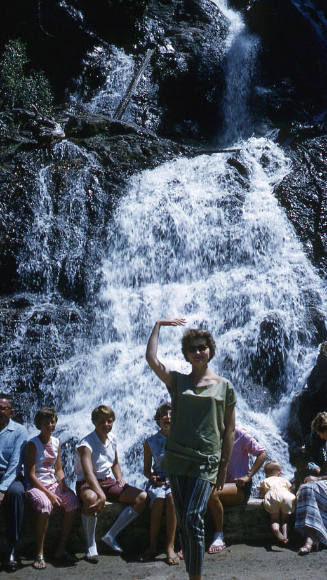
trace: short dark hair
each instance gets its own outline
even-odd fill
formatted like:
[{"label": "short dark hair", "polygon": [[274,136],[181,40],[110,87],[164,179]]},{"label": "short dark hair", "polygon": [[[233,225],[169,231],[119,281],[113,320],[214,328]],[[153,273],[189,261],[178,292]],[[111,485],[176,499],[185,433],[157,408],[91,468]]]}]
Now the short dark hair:
[{"label": "short dark hair", "polygon": [[106,415],[110,418],[112,418],[114,422],[115,420],[115,414],[112,408],[108,406],[104,405],[99,405],[99,406],[95,408],[92,412],[91,417],[93,423],[94,423],[98,420],[101,415]]},{"label": "short dark hair", "polygon": [[8,401],[11,407],[12,401],[12,395],[10,394],[5,393],[1,392],[0,393],[0,399],[8,400]]},{"label": "short dark hair", "polygon": [[216,344],[210,332],[206,330],[196,329],[188,329],[184,334],[182,340],[182,351],[185,359],[188,361],[187,354],[193,340],[196,339],[201,338],[205,339],[210,351],[210,356],[209,360],[211,360],[215,353]]},{"label": "short dark hair", "polygon": [[167,411],[171,411],[172,409],[172,405],[169,403],[165,403],[158,407],[158,408],[156,411],[154,418],[157,423],[159,423],[159,420],[169,412]]},{"label": "short dark hair", "polygon": [[52,407],[44,407],[37,411],[37,412],[34,418],[34,422],[35,426],[39,429],[41,428],[41,424],[46,420],[52,419],[54,418],[56,422],[58,421],[58,417],[56,413],[56,410]]}]

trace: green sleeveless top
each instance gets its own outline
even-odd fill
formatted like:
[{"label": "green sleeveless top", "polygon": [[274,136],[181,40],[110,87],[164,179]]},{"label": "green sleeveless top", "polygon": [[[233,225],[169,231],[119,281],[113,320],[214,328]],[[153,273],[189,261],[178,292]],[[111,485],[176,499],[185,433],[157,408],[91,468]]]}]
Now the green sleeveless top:
[{"label": "green sleeveless top", "polygon": [[173,371],[170,391],[172,399],[172,419],[169,434],[167,438],[166,450],[162,465],[162,469],[168,473],[193,477],[199,477],[215,484],[221,455],[222,435],[224,428],[224,421],[225,407],[235,404],[236,398],[233,386],[229,381],[223,378],[213,379],[212,383],[202,387],[193,387],[189,376]]}]

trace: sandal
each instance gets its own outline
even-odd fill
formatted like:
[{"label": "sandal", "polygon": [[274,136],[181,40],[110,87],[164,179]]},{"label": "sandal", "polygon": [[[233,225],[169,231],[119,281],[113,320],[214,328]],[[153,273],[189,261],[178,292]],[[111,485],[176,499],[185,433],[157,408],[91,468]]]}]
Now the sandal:
[{"label": "sandal", "polygon": [[41,555],[36,557],[32,565],[33,568],[37,570],[42,570],[46,568],[46,564],[43,555]]},{"label": "sandal", "polygon": [[306,543],[299,549],[298,554],[299,555],[303,556],[308,554],[312,552],[318,551],[319,547],[319,541],[314,541],[311,543],[306,541]]},{"label": "sandal", "polygon": [[167,558],[166,560],[168,565],[171,566],[178,565],[180,560],[177,554],[172,555],[174,556],[168,556],[167,554]]},{"label": "sandal", "polygon": [[213,554],[220,553],[226,549],[227,547],[225,543],[221,538],[218,538],[209,546],[208,551],[209,554]]}]

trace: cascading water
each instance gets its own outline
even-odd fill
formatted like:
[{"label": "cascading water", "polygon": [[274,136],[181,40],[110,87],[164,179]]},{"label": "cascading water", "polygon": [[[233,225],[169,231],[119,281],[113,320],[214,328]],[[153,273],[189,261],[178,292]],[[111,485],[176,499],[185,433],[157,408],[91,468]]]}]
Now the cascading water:
[{"label": "cascading water", "polygon": [[[81,436],[91,429],[90,410],[102,402],[113,406],[117,417],[114,429],[120,441],[120,457],[125,477],[132,483],[142,483],[142,441],[156,429],[153,417],[156,407],[168,397],[166,389],[148,368],[144,359],[146,341],[156,319],[166,316],[186,316],[189,326],[202,326],[211,329],[217,344],[217,353],[212,362],[214,370],[232,380],[238,394],[237,418],[266,448],[269,455],[280,459],[287,475],[288,456],[287,447],[281,436],[287,415],[288,401],[302,386],[317,354],[311,331],[310,306],[326,310],[326,289],[307,259],[273,193],[273,188],[289,171],[289,163],[277,145],[266,139],[251,138],[246,142],[239,142],[240,152],[235,158],[227,154],[203,155],[191,160],[179,159],[133,177],[125,196],[114,211],[108,230],[107,258],[102,261],[103,290],[95,311],[93,327],[88,337],[74,349],[74,354],[57,367],[53,381],[45,380],[40,386],[46,399],[48,393],[58,406],[62,441]],[[75,227],[72,204],[85,204],[89,187],[102,195],[106,194],[96,177],[97,161],[92,155],[87,156],[75,145],[66,142],[55,147],[53,163],[42,168],[37,181],[43,203],[35,217],[34,236],[29,247],[31,252],[22,262],[26,277],[46,264],[46,292],[53,291],[63,261],[68,262],[68,274],[75,275],[74,266],[82,254],[83,223]],[[226,47],[230,55],[226,84],[226,143],[238,139],[249,129],[247,106],[251,77],[251,65],[242,77],[241,99],[235,99],[235,67],[240,48],[246,46],[245,56],[251,61],[255,52],[256,39],[249,37],[240,19],[219,0],[215,2],[233,24]],[[53,253],[50,223],[59,219],[53,209],[51,199],[52,176],[57,159],[74,158],[76,169],[65,184],[60,216],[68,216],[61,224],[60,252]],[[260,361],[263,327],[271,322],[279,329],[273,345],[266,341],[265,365],[269,367],[276,347],[280,352],[280,389],[284,393],[278,406],[260,374]],[[169,328],[161,331],[160,356],[173,369],[187,371],[188,367],[180,352],[181,330]],[[94,110],[99,111],[108,96],[108,110],[115,108],[108,92],[93,98]],[[41,254],[37,243],[40,233],[44,243]],[[64,231],[72,226],[69,241]],[[245,121],[246,125],[237,125],[239,118]]]},{"label": "cascading water", "polygon": [[226,87],[222,102],[224,117],[223,131],[218,141],[223,145],[228,145],[250,135],[252,130],[252,125],[251,110],[249,104],[252,84],[251,82],[254,74],[257,54],[259,45],[259,39],[254,34],[250,34],[239,13],[232,10],[228,7],[226,0],[213,0],[214,2],[229,22],[229,33],[226,40],[225,57],[225,73]]},{"label": "cascading water", "polygon": [[[157,405],[168,398],[165,388],[147,367],[144,357],[146,341],[155,320],[164,316],[186,316],[189,325],[209,327],[217,341],[217,354],[213,362],[213,369],[233,380],[238,393],[238,422],[251,427],[251,431],[266,447],[270,456],[278,457],[287,466],[287,446],[279,434],[285,402],[268,415],[267,392],[263,386],[261,391],[251,380],[251,356],[257,349],[260,325],[270,315],[277,316],[288,338],[288,347],[285,377],[288,399],[300,386],[316,355],[308,332],[307,295],[312,287],[316,288],[317,304],[326,308],[322,283],[307,260],[272,192],[272,187],[288,172],[288,162],[275,144],[264,139],[252,139],[243,145],[239,160],[248,175],[248,179],[241,179],[238,171],[230,164],[229,155],[201,156],[193,160],[182,159],[136,176],[131,180],[129,191],[117,208],[109,229],[108,258],[102,269],[106,282],[100,311],[107,329],[107,340],[86,356],[73,358],[58,369],[56,382],[52,387],[61,402],[66,392],[61,424],[67,436],[74,424],[74,435],[81,436],[91,427],[89,416],[91,409],[102,401],[114,407],[117,416],[115,430],[119,437],[122,463],[131,481],[141,483],[141,441],[155,429],[153,417]],[[172,369],[184,370],[188,367],[179,352],[181,331],[162,329],[160,355]]]}]

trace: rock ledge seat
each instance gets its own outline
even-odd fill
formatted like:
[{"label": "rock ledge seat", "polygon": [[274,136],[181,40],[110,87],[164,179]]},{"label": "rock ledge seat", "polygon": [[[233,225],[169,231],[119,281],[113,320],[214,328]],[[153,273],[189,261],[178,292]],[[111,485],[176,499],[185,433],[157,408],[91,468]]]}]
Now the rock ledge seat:
[{"label": "rock ledge seat", "polygon": [[[247,504],[239,506],[225,508],[224,527],[225,538],[228,543],[256,542],[260,543],[272,541],[273,537],[270,530],[269,515],[264,511],[261,499],[250,499]],[[143,552],[147,544],[149,538],[150,512],[147,508],[144,513],[131,524],[119,535],[118,540],[124,550],[133,553]],[[106,553],[107,549],[101,541],[101,537],[108,530],[123,508],[122,504],[107,503],[102,513],[98,518],[97,531],[98,551]],[[35,517],[30,505],[26,502],[23,526],[18,548],[25,552],[33,552]],[[61,531],[62,521],[62,512],[59,510],[54,512],[50,519],[46,542],[46,552],[52,553]],[[69,550],[78,553],[83,553],[85,549],[83,532],[81,525],[80,516],[78,514],[69,541]],[[3,547],[4,527],[4,520],[0,509],[0,543]],[[164,548],[164,526],[162,528],[160,543]],[[210,523],[209,518],[206,528],[210,532]]]}]

